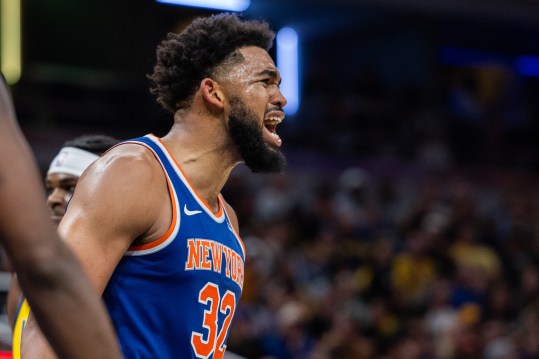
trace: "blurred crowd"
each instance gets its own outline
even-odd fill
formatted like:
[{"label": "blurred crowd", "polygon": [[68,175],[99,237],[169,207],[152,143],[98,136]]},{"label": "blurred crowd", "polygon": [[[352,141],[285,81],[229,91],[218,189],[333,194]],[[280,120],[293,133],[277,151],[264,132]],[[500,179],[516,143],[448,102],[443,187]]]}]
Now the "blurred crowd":
[{"label": "blurred crowd", "polygon": [[524,359],[539,358],[539,195],[537,177],[506,171],[459,169],[446,170],[398,161],[389,164],[383,159],[360,166],[331,170],[320,155],[320,169],[290,169],[286,174],[275,176],[248,176],[240,170],[234,173],[224,194],[237,212],[248,253],[244,293],[236,315],[229,341],[229,349],[250,359],[357,359],[380,358],[411,359]]},{"label": "blurred crowd", "polygon": [[538,110],[534,97],[537,80],[518,77],[513,70],[496,64],[470,68],[439,68],[436,84],[431,92],[408,88],[395,91],[384,85],[374,68],[368,68],[342,85],[340,77],[315,67],[306,84],[301,114],[281,128],[287,140],[295,146],[287,174],[276,176],[247,176],[239,169],[231,178],[223,193],[239,215],[241,232],[248,251],[244,293],[230,334],[229,349],[251,359],[526,359],[539,358],[539,245]]},{"label": "blurred crowd", "polygon": [[[512,68],[503,64],[487,63],[466,67],[443,65],[439,59],[430,64],[429,81],[395,83],[398,76],[387,75],[393,68],[388,69],[378,66],[358,63],[344,75],[338,72],[340,58],[331,59],[314,66],[306,77],[301,109],[294,119],[286,121],[280,130],[285,132],[286,144],[292,143],[298,147],[320,150],[338,156],[352,154],[363,156],[376,156],[383,154],[426,161],[441,167],[457,164],[494,166],[539,172],[539,143],[536,138],[539,134],[539,109],[537,98],[539,91],[539,78],[521,76]],[[412,71],[404,67],[401,72]],[[399,67],[398,60],[392,66]]]}]

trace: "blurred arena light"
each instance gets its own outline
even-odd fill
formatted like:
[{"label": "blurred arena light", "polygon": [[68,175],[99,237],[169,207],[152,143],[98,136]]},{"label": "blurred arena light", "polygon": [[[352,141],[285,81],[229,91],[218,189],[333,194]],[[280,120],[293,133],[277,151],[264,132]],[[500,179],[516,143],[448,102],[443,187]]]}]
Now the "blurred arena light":
[{"label": "blurred arena light", "polygon": [[20,79],[21,73],[21,4],[20,0],[0,0],[0,58],[1,70],[9,85],[15,83]]},{"label": "blurred arena light", "polygon": [[502,54],[482,51],[474,49],[445,46],[439,49],[439,54],[441,62],[445,64],[460,67],[472,67],[495,63],[504,63],[508,61],[508,57]]},{"label": "blurred arena light", "polygon": [[277,33],[276,42],[276,50],[277,66],[281,74],[282,81],[281,86],[281,91],[286,98],[288,103],[285,107],[284,110],[287,115],[294,115],[297,111],[299,107],[299,63],[298,36],[296,31],[289,27],[284,27]]},{"label": "blurred arena light", "polygon": [[247,9],[250,5],[250,0],[155,0],[158,2],[162,3],[175,5],[197,7],[213,9],[221,10],[234,11],[243,11]]},{"label": "blurred arena light", "polygon": [[518,56],[515,62],[515,67],[517,72],[522,75],[533,77],[539,77],[539,56],[522,55],[524,56]]},{"label": "blurred arena light", "polygon": [[497,53],[485,52],[477,50],[448,47],[441,48],[439,53],[441,62],[448,65],[460,67],[475,67],[487,64],[501,64],[512,68],[519,75],[530,77],[539,77],[539,56],[525,55],[512,55]]}]

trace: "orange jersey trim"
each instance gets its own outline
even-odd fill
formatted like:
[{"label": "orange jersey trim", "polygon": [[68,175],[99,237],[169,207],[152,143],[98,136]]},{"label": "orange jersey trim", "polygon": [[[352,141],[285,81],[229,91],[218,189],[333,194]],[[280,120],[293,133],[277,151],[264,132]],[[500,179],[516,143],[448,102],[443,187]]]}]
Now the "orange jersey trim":
[{"label": "orange jersey trim", "polygon": [[[227,214],[228,219],[230,223],[230,227],[237,238],[242,248],[244,257],[244,262],[247,258],[247,254],[245,246],[241,237],[234,227],[230,221],[230,217],[224,205],[223,206],[224,210]],[[222,196],[220,193],[219,197],[220,201]],[[222,201],[224,204],[224,199]]]},{"label": "orange jersey trim", "polygon": [[178,216],[175,198],[176,196],[173,189],[169,179],[165,174],[165,176],[167,179],[167,185],[171,199],[172,207],[172,219],[171,224],[168,229],[166,233],[158,239],[149,243],[140,245],[134,246],[129,247],[128,251],[134,251],[150,249],[160,245],[168,239],[175,229]]}]

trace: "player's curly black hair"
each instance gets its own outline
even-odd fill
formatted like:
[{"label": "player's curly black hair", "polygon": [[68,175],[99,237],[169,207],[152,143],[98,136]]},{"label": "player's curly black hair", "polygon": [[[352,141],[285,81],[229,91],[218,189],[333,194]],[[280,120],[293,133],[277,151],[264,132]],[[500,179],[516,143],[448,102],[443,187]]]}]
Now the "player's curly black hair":
[{"label": "player's curly black hair", "polygon": [[158,102],[167,110],[173,113],[178,109],[187,107],[190,103],[197,87],[202,79],[215,73],[219,65],[223,63],[234,55],[237,56],[236,49],[247,46],[256,46],[267,50],[271,48],[275,35],[266,22],[251,20],[243,20],[237,14],[222,13],[213,16],[197,18],[180,34],[169,33],[157,48],[157,61],[152,74],[147,76],[151,82],[150,92],[156,96]]}]

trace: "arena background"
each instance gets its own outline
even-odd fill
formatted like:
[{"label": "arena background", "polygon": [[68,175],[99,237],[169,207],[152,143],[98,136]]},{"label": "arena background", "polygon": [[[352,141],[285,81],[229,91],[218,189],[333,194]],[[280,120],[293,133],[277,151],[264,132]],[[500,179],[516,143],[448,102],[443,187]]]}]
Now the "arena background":
[{"label": "arena background", "polygon": [[[245,293],[229,342],[230,349],[249,358],[340,358],[533,358],[539,356],[539,180],[539,2],[532,0],[375,0],[252,0],[244,16],[268,20],[274,29],[294,27],[299,37],[301,100],[299,111],[278,128],[290,163],[286,174],[277,176],[252,176],[241,166],[234,172],[223,193],[237,210],[249,255]],[[171,116],[159,108],[149,93],[146,77],[153,65],[156,44],[170,31],[178,31],[195,16],[212,14],[212,10],[168,5],[149,0],[81,1],[22,1],[22,77],[12,88],[19,120],[43,170],[65,140],[85,133],[104,133],[123,139],[151,132],[161,135],[171,126]]]},{"label": "arena background", "polygon": [[[268,19],[276,30],[286,26],[293,27],[298,33],[300,43],[302,98],[300,110],[288,126],[282,126],[289,146],[324,148],[324,152],[331,150],[358,150],[360,154],[387,152],[410,156],[423,141],[442,136],[448,142],[458,161],[483,160],[512,167],[537,169],[536,145],[532,135],[537,132],[537,107],[534,95],[538,86],[539,62],[534,62],[525,74],[519,67],[519,59],[539,53],[539,5],[534,1],[407,1],[403,0],[269,1],[254,0],[244,14],[248,17]],[[145,75],[152,70],[155,46],[168,31],[178,30],[194,16],[208,14],[210,10],[168,5],[151,1],[56,1],[23,1],[23,70],[21,79],[13,88],[20,118],[44,164],[64,139],[84,129],[113,132],[122,137],[149,131],[159,132],[168,129],[169,117],[158,108],[148,93]],[[364,96],[373,106],[355,106],[354,96]],[[412,119],[429,111],[431,119],[419,124]],[[343,139],[339,132],[354,133],[354,139]],[[497,116],[478,117],[487,111],[496,112]],[[318,95],[326,98],[319,102]]]}]

